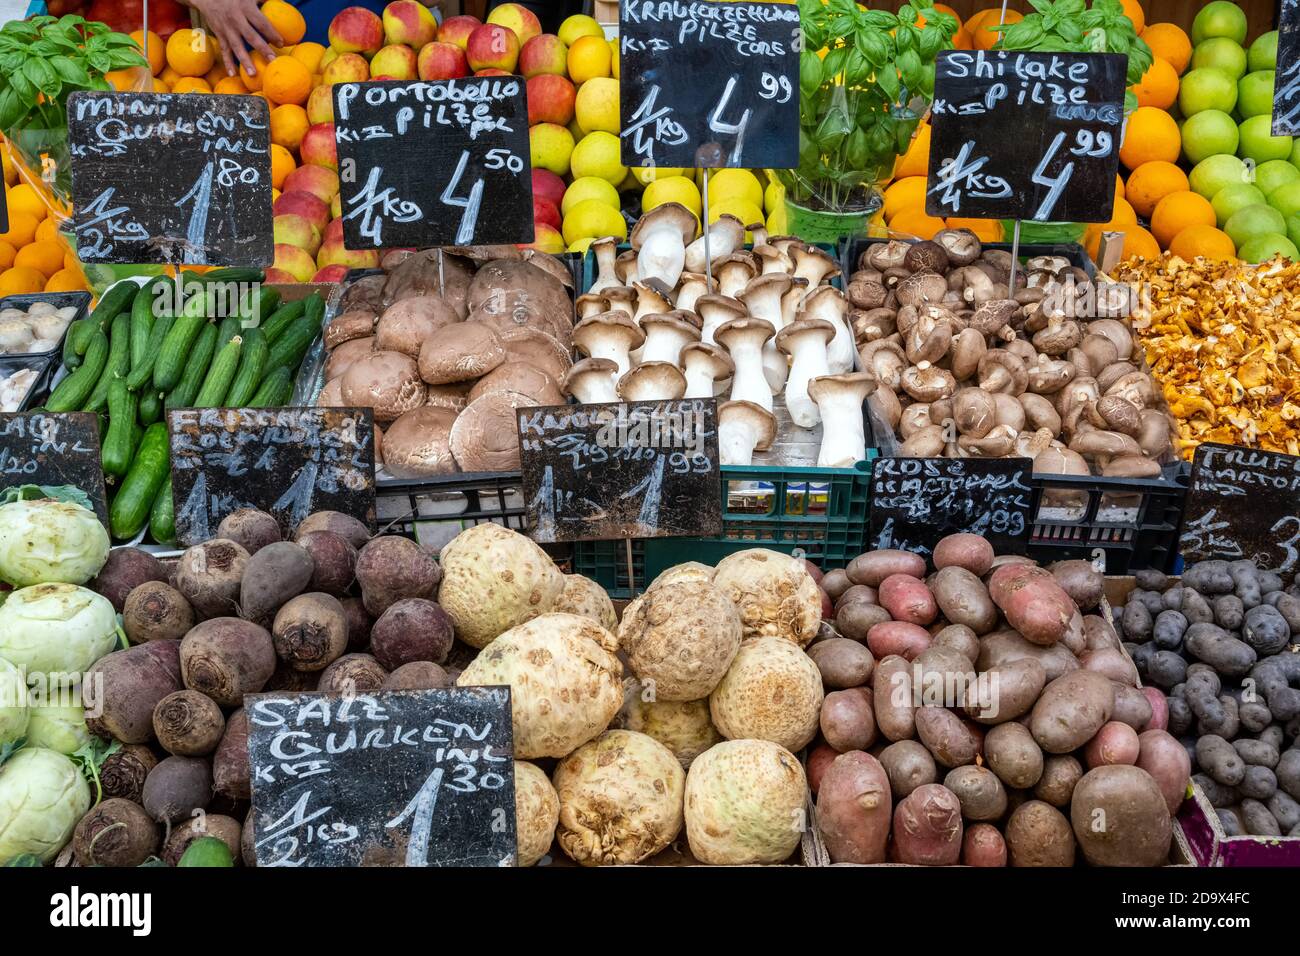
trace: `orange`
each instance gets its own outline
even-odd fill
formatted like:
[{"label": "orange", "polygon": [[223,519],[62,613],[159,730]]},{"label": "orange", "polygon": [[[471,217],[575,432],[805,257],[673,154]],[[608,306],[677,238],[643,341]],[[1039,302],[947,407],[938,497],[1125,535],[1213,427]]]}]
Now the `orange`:
[{"label": "orange", "polygon": [[49,210],[41,194],[30,183],[21,183],[9,188],[6,194],[8,207],[11,214],[15,212],[26,213],[39,222],[47,216]]},{"label": "orange", "polygon": [[106,80],[113,86],[114,90],[121,92],[128,92],[147,88],[145,81],[145,69],[141,67],[129,67],[111,71],[105,74]]},{"label": "orange", "polygon": [[612,67],[612,51],[604,37],[584,36],[577,39],[567,52],[567,68],[570,80],[577,86],[589,79],[599,77],[610,77]]},{"label": "orange", "polygon": [[1146,23],[1144,10],[1138,0],[1121,0],[1122,5],[1125,13],[1133,23],[1135,32],[1140,35],[1143,31]]},{"label": "orange", "polygon": [[[167,83],[156,78],[153,82],[153,87],[152,91],[155,93],[167,93],[171,92],[171,86]],[[183,76],[181,79],[185,79]]]},{"label": "orange", "polygon": [[1180,76],[1185,72],[1190,62],[1193,51],[1190,39],[1182,29],[1173,23],[1156,23],[1147,26],[1140,36],[1150,47],[1154,55],[1169,62]]},{"label": "orange", "polygon": [[65,268],[56,272],[48,278],[44,288],[44,292],[86,291],[86,281],[77,269]]},{"label": "orange", "polygon": [[1151,231],[1163,248],[1168,248],[1175,237],[1185,229],[1198,224],[1216,226],[1217,221],[1215,212],[1209,200],[1189,190],[1170,194],[1160,200],[1151,216]]},{"label": "orange", "polygon": [[173,84],[183,77],[170,66],[166,67],[157,75],[159,79],[168,84]]},{"label": "orange", "polygon": [[1135,225],[1139,222],[1135,209],[1127,199],[1116,197],[1114,202],[1111,221],[1108,225],[1114,232],[1114,227],[1122,228],[1129,225]]},{"label": "orange", "polygon": [[262,90],[270,101],[277,104],[300,104],[305,103],[311,91],[311,71],[304,64],[290,56],[281,56],[272,61],[266,68],[263,77]]},{"label": "orange", "polygon": [[1123,177],[1117,173],[1115,196],[1118,198],[1126,198],[1126,186]]},{"label": "orange", "polygon": [[224,63],[219,58],[204,77],[210,87],[214,88],[217,83],[228,77]]},{"label": "orange", "polygon": [[290,55],[304,64],[313,74],[319,72],[321,64],[325,51],[325,47],[318,43],[312,42],[306,42],[295,45]]},{"label": "orange", "polygon": [[1170,108],[1177,99],[1179,84],[1179,75],[1170,63],[1156,56],[1147,71],[1138,83],[1133,87],[1139,106],[1148,106],[1166,110]]},{"label": "orange", "polygon": [[13,265],[16,255],[16,250],[8,241],[0,240],[0,270],[6,269]]},{"label": "orange", "polygon": [[906,152],[899,159],[895,167],[894,173],[895,179],[912,176],[926,176],[928,171],[931,137],[931,126],[927,123],[923,123],[918,126],[915,134]]},{"label": "orange", "polygon": [[172,87],[171,92],[178,94],[189,93],[211,93],[212,89],[206,80],[201,77],[181,77]]},{"label": "orange", "polygon": [[1140,226],[1130,226],[1125,233],[1121,257],[1121,261],[1138,258],[1155,260],[1160,258],[1160,248],[1152,234]]},{"label": "orange", "polygon": [[33,268],[48,278],[63,267],[64,249],[62,243],[56,240],[38,240],[18,250],[13,264],[15,268]]},{"label": "orange", "polygon": [[271,144],[271,163],[272,185],[274,189],[280,189],[285,179],[296,167],[296,163],[292,154],[284,146],[275,143]]},{"label": "orange", "polygon": [[926,178],[922,176],[911,176],[894,181],[884,192],[884,212],[886,220],[891,220],[905,208],[923,208],[925,204],[926,190]]},{"label": "orange", "polygon": [[81,272],[81,264],[72,250],[68,249],[65,253],[63,263],[63,269]]},{"label": "orange", "polygon": [[30,214],[11,211],[9,217],[9,229],[5,232],[0,234],[0,238],[16,249],[26,245],[32,241],[39,222]]},{"label": "orange", "polygon": [[1153,161],[1140,166],[1130,175],[1125,194],[1134,210],[1143,217],[1150,217],[1159,201],[1169,194],[1190,190],[1188,176],[1175,164],[1163,161]]},{"label": "orange", "polygon": [[908,236],[915,236],[922,239],[930,239],[945,227],[945,221],[939,218],[930,216],[924,212],[923,207],[916,207],[903,210],[889,221],[889,228],[891,232]]},{"label": "orange", "polygon": [[1178,160],[1181,150],[1181,136],[1177,123],[1169,113],[1154,107],[1139,107],[1128,119],[1119,157],[1127,168],[1134,169],[1146,162],[1161,160],[1172,163]]},{"label": "orange", "polygon": [[293,104],[286,104],[275,107],[270,114],[270,129],[271,141],[286,148],[292,152],[296,152],[306,131],[310,125],[306,111],[300,106]]},{"label": "orange", "polygon": [[964,24],[952,38],[953,48],[961,50],[970,50],[974,49],[974,40]]},{"label": "orange", "polygon": [[[937,11],[948,14],[955,18],[959,29],[962,27],[962,19],[955,9],[950,6],[940,3],[936,3],[932,5]],[[919,28],[925,26],[927,21],[924,16],[918,14],[915,21],[915,25]]]},{"label": "orange", "polygon": [[293,6],[283,0],[268,0],[261,8],[261,12],[270,21],[286,45],[292,45],[300,42],[307,31],[304,16]]},{"label": "orange", "polygon": [[990,29],[1004,22],[1009,25],[1020,22],[1023,18],[1023,14],[1018,11],[1007,9],[1005,21],[1001,18],[1001,7],[985,11],[985,15],[976,26],[966,25],[973,38],[974,48],[982,50],[988,50],[998,43],[1001,37],[1001,32]]},{"label": "orange", "polygon": [[256,51],[250,51],[250,57],[257,72],[252,75],[248,74],[244,67],[240,66],[238,74],[247,89],[253,92],[262,91],[265,71],[267,67],[267,61],[261,53]]},{"label": "orange", "polygon": [[0,150],[0,163],[3,167],[3,173],[4,183],[8,185],[14,184],[17,180],[17,170],[10,155],[7,146],[2,150]]},{"label": "orange", "polygon": [[58,233],[59,221],[53,216],[47,216],[38,226],[34,235],[34,241],[51,240],[56,240],[60,237]]},{"label": "orange", "polygon": [[973,232],[982,242],[1001,242],[1003,238],[1003,230],[1001,222],[997,220],[951,217],[946,220],[948,229],[967,229]]},{"label": "orange", "polygon": [[206,31],[199,29],[184,28],[176,31],[168,38],[166,49],[167,62],[175,71],[183,76],[201,77],[214,67],[216,44]]},{"label": "orange", "polygon": [[1193,225],[1181,231],[1170,244],[1169,251],[1178,256],[1189,261],[1201,257],[1219,260],[1232,259],[1236,258],[1236,248],[1231,238],[1224,232],[1212,226],[1202,225]]},{"label": "orange", "polygon": [[43,291],[46,281],[46,276],[36,269],[29,267],[19,267],[15,266],[0,274],[0,296],[5,296],[19,294],[29,294]]},{"label": "orange", "polygon": [[[148,32],[148,47],[146,55],[153,75],[157,76],[166,64],[165,45],[160,36],[152,31]],[[137,30],[130,33],[130,38],[144,51],[144,30]]]},{"label": "orange", "polygon": [[213,87],[213,92],[218,94],[241,95],[248,92],[239,76],[232,77],[226,76],[219,80]]}]

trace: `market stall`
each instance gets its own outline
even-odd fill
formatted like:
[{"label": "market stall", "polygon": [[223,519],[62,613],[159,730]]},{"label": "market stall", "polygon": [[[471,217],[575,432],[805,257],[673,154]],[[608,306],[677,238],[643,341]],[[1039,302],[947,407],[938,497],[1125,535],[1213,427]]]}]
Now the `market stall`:
[{"label": "market stall", "polygon": [[45,867],[736,866],[1180,867],[1295,865],[1300,836],[1299,330],[1293,301],[1300,226],[1295,14],[1213,0],[1186,15],[1129,0],[1068,0],[993,8],[830,2],[635,4],[567,18],[552,35],[524,5],[445,17],[412,0],[342,10],[319,38],[289,2],[260,6],[284,45],[233,73],[200,18],[92,24],[75,15],[14,21],[0,29],[6,199],[0,250],[0,863]]}]

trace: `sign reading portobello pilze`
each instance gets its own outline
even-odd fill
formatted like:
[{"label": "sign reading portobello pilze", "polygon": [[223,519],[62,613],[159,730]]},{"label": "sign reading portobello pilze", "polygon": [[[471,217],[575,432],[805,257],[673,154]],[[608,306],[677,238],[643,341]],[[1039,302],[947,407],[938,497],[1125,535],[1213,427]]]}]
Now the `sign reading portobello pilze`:
[{"label": "sign reading portobello pilze", "polygon": [[1208,442],[1199,446],[1194,455],[1192,472],[1184,508],[1179,550],[1188,563],[1209,559],[1250,560],[1262,568],[1290,577],[1300,572],[1300,457]]},{"label": "sign reading portobello pilze", "polygon": [[258,866],[512,866],[517,856],[513,766],[513,743],[509,687],[471,687],[443,690],[249,695],[246,699],[255,852]]},{"label": "sign reading portobello pilze", "polygon": [[937,56],[926,208],[930,216],[1020,219],[1036,221],[1105,222],[1111,219],[1124,120],[1123,105],[1128,57],[1118,54],[1040,53],[997,51],[944,51]]},{"label": "sign reading portobello pilze", "polygon": [[222,518],[242,507],[258,508],[277,517],[286,536],[312,511],[333,510],[348,514],[373,527],[375,518],[373,414],[369,408],[189,408],[168,411],[176,534],[179,542],[187,547],[213,537]]},{"label": "sign reading portobello pilze", "polygon": [[353,249],[530,243],[534,237],[528,113],[523,78],[514,76],[459,79],[433,82],[383,81],[335,84],[333,97],[345,247]]},{"label": "sign reading portobello pilze", "polygon": [[1276,61],[1275,87],[1271,131],[1274,136],[1295,135],[1300,134],[1300,0],[1282,0],[1279,16],[1279,32]]},{"label": "sign reading portobello pilze", "polygon": [[252,96],[78,91],[69,96],[67,111],[77,253],[82,262],[196,264],[264,267],[274,258],[271,199],[269,108],[265,100]]},{"label": "sign reading portobello pilze", "polygon": [[901,549],[928,557],[939,540],[953,533],[968,532],[985,536],[997,554],[1025,554],[1031,530],[1032,489],[1030,483],[1031,459],[963,459],[877,458],[873,463],[868,531],[870,549]]},{"label": "sign reading portobello pilze", "polygon": [[74,412],[66,413],[31,413],[0,414],[0,489],[16,485],[75,486],[89,497],[101,522],[108,525],[107,504],[97,418],[93,413]]},{"label": "sign reading portobello pilze", "polygon": [[529,535],[542,543],[590,540],[720,534],[722,525],[716,402],[710,398],[656,402],[598,404],[521,408],[517,410],[524,494],[535,523]]},{"label": "sign reading portobello pilze", "polygon": [[631,167],[740,167],[791,168],[798,165],[799,117],[799,53],[801,37],[798,7],[794,4],[665,0],[623,0],[620,22],[620,91],[622,162]]}]

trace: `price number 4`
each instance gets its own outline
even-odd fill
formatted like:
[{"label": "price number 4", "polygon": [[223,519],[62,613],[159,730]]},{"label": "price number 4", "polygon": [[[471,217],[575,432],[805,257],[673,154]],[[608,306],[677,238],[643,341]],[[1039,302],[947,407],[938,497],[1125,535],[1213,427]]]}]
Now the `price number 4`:
[{"label": "price number 4", "polygon": [[[472,245],[483,195],[484,183],[482,179],[476,180],[465,197],[455,195],[470,158],[469,150],[463,150],[455,170],[448,184],[440,196],[441,202],[448,206],[464,209],[455,237],[454,245]],[[505,170],[515,175],[523,171],[523,160],[504,148],[493,148],[486,153],[483,165],[488,170]]]}]

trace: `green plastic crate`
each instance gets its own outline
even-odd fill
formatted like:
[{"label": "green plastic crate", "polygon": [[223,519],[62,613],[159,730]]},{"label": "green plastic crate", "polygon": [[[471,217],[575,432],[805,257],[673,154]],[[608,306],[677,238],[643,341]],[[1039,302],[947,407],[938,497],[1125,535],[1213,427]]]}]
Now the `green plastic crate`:
[{"label": "green plastic crate", "polygon": [[853,469],[787,468],[763,466],[725,466],[721,470],[723,528],[720,536],[633,539],[630,583],[626,541],[581,541],[574,545],[573,570],[598,582],[615,599],[629,599],[669,567],[690,561],[713,565],[731,553],[751,548],[765,548],[791,553],[800,548],[806,557],[826,570],[842,567],[865,550],[871,461],[877,452],[869,448],[867,458]]}]

